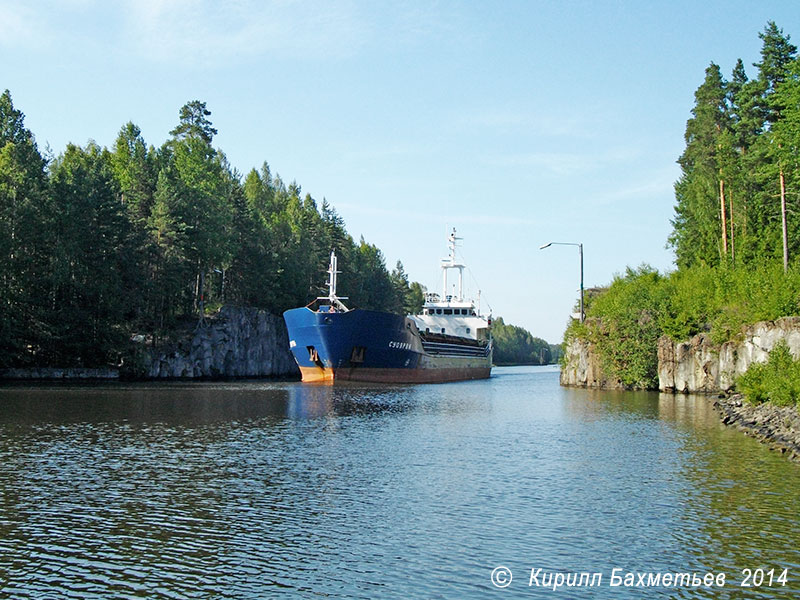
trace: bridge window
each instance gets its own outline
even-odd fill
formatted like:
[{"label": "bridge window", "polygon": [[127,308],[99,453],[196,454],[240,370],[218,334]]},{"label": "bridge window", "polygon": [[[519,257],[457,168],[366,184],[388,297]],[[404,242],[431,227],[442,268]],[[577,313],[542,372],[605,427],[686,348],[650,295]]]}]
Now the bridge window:
[{"label": "bridge window", "polygon": [[442,328],[441,331],[442,334],[445,334],[445,328]]},{"label": "bridge window", "polygon": [[444,313],[445,315],[449,315],[452,314],[452,309],[444,309]]}]

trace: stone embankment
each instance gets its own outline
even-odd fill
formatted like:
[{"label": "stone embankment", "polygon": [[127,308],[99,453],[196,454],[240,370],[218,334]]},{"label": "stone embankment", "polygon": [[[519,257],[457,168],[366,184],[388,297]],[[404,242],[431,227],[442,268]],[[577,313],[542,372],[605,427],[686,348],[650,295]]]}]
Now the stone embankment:
[{"label": "stone embankment", "polygon": [[787,317],[772,321],[759,322],[743,329],[739,339],[719,345],[714,345],[706,334],[700,334],[685,342],[675,342],[667,337],[661,337],[658,346],[658,367],[659,387],[660,391],[688,393],[707,393],[728,392],[733,389],[735,378],[745,372],[752,363],[766,361],[768,354],[780,340],[784,340],[795,357],[800,357],[800,317]]},{"label": "stone embankment", "polygon": [[714,404],[721,416],[723,423],[736,428],[770,446],[770,449],[783,453],[796,462],[800,462],[800,414],[795,407],[780,407],[769,404],[752,405],[745,402],[739,393],[731,396],[718,399]]},{"label": "stone embankment", "polygon": [[289,350],[288,334],[282,318],[258,309],[224,306],[217,315],[196,328],[192,335],[170,346],[147,354],[144,359],[143,371],[144,377],[152,379],[175,378],[269,377],[274,376],[291,376],[299,374],[296,364]]},{"label": "stone embankment", "polygon": [[4,379],[17,380],[114,380],[119,379],[120,375],[119,369],[111,368],[100,368],[98,369],[86,368],[9,368],[7,369],[0,369],[0,380]]}]

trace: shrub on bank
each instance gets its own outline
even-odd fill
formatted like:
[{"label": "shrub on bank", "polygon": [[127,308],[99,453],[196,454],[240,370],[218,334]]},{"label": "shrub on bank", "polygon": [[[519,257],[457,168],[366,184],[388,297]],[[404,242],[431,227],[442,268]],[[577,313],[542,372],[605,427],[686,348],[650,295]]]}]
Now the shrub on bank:
[{"label": "shrub on bank", "polygon": [[738,377],[736,381],[736,388],[742,392],[750,403],[757,404],[765,402],[770,402],[779,406],[792,406],[800,404],[800,361],[794,359],[785,341],[781,340],[769,354],[767,362],[752,364],[745,373]]},{"label": "shrub on bank", "polygon": [[664,278],[656,271],[645,264],[636,269],[627,268],[625,275],[616,277],[609,288],[592,299],[588,312],[589,316],[580,331],[576,328],[574,332],[593,343],[599,354],[604,371],[619,379],[626,386],[637,388],[650,388],[657,384],[657,356],[655,351],[661,331],[659,324],[661,320],[660,313],[665,305],[665,294]]}]

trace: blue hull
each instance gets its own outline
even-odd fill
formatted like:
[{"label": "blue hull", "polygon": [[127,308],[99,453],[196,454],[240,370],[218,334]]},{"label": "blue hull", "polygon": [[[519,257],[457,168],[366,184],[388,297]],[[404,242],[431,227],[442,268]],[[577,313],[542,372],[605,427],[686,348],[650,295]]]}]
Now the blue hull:
[{"label": "blue hull", "polygon": [[490,376],[491,354],[489,349],[481,356],[459,356],[455,353],[432,353],[425,350],[422,339],[412,320],[390,313],[357,309],[345,312],[313,311],[308,308],[298,308],[284,312],[290,340],[290,348],[302,373],[303,381],[331,381],[337,379],[386,382],[434,382],[484,378]]}]

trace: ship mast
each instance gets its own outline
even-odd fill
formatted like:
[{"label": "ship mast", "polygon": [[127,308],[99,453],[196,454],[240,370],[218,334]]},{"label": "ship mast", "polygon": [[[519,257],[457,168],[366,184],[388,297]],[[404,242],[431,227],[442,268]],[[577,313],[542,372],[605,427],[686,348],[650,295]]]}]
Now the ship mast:
[{"label": "ship mast", "polygon": [[331,306],[334,306],[346,313],[349,310],[341,300],[349,298],[347,297],[338,297],[336,293],[337,283],[337,275],[342,272],[337,270],[337,258],[333,249],[330,258],[330,263],[328,271],[329,275],[329,279],[328,283],[329,293],[327,297],[318,297],[317,300],[327,300]]},{"label": "ship mast", "polygon": [[458,269],[458,293],[455,300],[459,302],[463,300],[463,270],[465,265],[457,263],[455,255],[456,245],[457,240],[463,239],[456,236],[456,230],[454,227],[448,238],[450,254],[448,258],[442,260],[441,266],[443,273],[443,298],[446,302],[451,296],[448,295],[448,269]]}]

